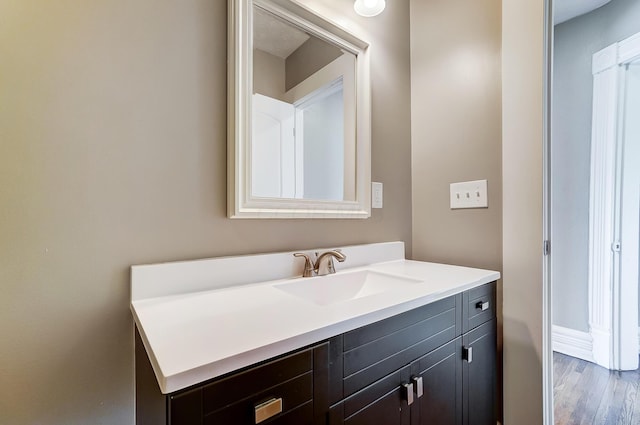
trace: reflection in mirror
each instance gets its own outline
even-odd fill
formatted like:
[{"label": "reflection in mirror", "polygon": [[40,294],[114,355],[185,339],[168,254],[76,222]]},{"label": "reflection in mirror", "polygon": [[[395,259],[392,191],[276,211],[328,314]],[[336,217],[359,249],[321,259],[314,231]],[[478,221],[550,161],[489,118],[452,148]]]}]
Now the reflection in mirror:
[{"label": "reflection in mirror", "polygon": [[286,0],[229,0],[228,96],[228,215],[232,218],[366,218],[370,216],[371,183],[370,170],[370,150],[371,138],[370,115],[369,52],[367,43],[296,1]]},{"label": "reflection in mirror", "polygon": [[251,195],[256,197],[331,200],[355,200],[355,168],[353,162],[355,155],[355,72],[356,56],[254,5],[253,10],[253,81],[251,151]]}]

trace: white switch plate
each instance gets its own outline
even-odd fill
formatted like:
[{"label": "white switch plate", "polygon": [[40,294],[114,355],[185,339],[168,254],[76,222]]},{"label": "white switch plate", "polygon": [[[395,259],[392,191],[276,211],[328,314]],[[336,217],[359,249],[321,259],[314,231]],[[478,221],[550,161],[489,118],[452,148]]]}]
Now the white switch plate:
[{"label": "white switch plate", "polygon": [[383,184],[379,182],[372,182],[372,208],[382,208],[383,206]]},{"label": "white switch plate", "polygon": [[476,181],[462,182],[450,184],[450,209],[476,208],[484,208],[488,207],[487,180],[478,180]]}]

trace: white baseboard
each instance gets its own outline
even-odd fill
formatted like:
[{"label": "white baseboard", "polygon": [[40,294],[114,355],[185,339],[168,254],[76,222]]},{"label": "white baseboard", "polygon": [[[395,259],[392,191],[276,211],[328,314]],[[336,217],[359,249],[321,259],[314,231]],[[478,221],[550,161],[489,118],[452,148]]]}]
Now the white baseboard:
[{"label": "white baseboard", "polygon": [[[576,330],[555,325],[552,325],[552,341],[553,351],[568,355],[574,357],[591,362],[594,362],[593,351],[593,344],[591,335],[587,332],[578,331]],[[640,327],[639,329],[639,339],[640,337]]]}]

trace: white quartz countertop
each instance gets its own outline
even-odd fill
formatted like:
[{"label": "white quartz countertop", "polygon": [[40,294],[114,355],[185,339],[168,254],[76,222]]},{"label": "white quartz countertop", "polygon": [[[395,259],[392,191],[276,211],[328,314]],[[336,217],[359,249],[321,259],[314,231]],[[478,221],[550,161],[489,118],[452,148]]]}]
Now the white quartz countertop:
[{"label": "white quartz countertop", "polygon": [[284,279],[181,294],[174,294],[132,300],[131,307],[134,318],[163,393],[170,393],[287,352],[472,288],[499,279],[500,272],[440,264],[407,260],[395,260],[337,271],[343,273],[365,269],[398,276],[416,279],[420,282],[394,290],[329,305],[318,305],[285,292],[273,286],[292,279]]}]

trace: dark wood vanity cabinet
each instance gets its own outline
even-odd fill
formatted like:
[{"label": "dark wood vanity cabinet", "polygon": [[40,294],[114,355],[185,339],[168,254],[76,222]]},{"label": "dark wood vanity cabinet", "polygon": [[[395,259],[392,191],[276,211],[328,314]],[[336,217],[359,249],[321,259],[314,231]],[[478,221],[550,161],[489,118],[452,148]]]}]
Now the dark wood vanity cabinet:
[{"label": "dark wood vanity cabinet", "polygon": [[[354,330],[290,354],[202,384],[196,387],[164,396],[155,396],[155,410],[147,408],[154,398],[138,396],[137,417],[137,424],[202,425],[239,425],[260,423],[274,425],[496,425],[496,350],[495,283],[490,283]],[[259,421],[256,411],[265,419]]]},{"label": "dark wood vanity cabinet", "polygon": [[[426,409],[431,407],[427,401],[436,400],[424,396],[425,390],[441,374],[452,380],[452,388],[461,387],[454,382],[462,377],[454,368],[442,371],[442,365],[450,366],[445,362],[437,365],[437,359],[444,351],[451,350],[462,328],[461,317],[462,295],[456,295],[349,332],[330,341],[334,345],[343,345],[341,357],[343,373],[338,383],[335,377],[330,381],[332,387],[342,387],[342,400],[331,407],[329,425],[379,423],[360,418],[387,418],[391,402],[395,403],[394,416],[381,423],[398,424],[419,423],[421,416],[427,416]],[[455,398],[449,411],[455,411],[457,407]]]},{"label": "dark wood vanity cabinet", "polygon": [[[496,366],[495,283],[491,283],[347,333],[330,341],[332,345],[342,345],[343,374],[342,379],[343,399],[330,407],[329,425],[355,424],[468,425],[496,425]],[[338,386],[334,377],[330,382],[332,387]]]}]

